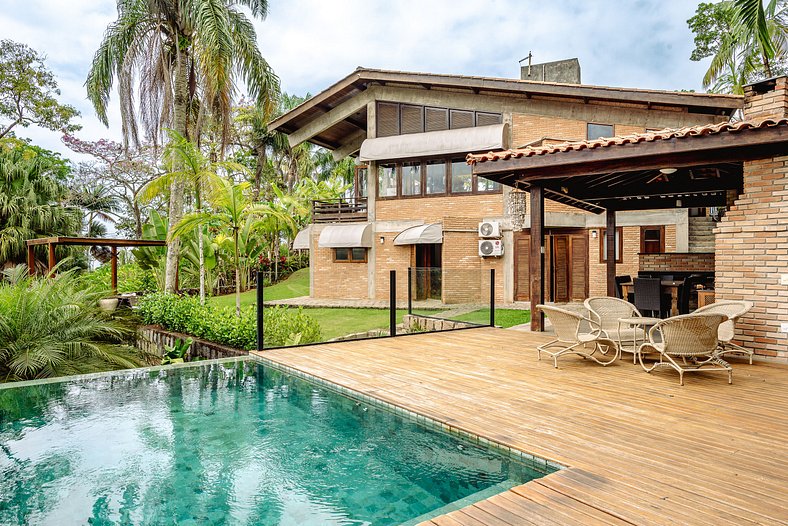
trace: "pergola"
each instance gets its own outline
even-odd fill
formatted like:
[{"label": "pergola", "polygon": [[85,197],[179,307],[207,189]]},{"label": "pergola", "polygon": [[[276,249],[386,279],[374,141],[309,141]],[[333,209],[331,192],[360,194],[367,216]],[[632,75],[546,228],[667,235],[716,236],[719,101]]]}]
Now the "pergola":
[{"label": "pergola", "polygon": [[50,276],[56,264],[55,247],[59,245],[68,246],[109,246],[111,250],[111,285],[113,293],[117,293],[117,251],[118,247],[166,246],[166,242],[158,240],[125,239],[72,237],[49,237],[26,240],[28,253],[27,257],[30,276],[35,275],[35,246],[46,245],[48,248],[48,274]]},{"label": "pergola", "polygon": [[[607,261],[606,283],[608,295],[615,296],[616,257],[615,252],[616,211],[725,206],[742,193],[744,161],[783,155],[788,151],[788,118],[700,126],[610,138],[512,150],[467,156],[475,174],[511,186],[528,190],[530,194],[530,254],[529,261],[531,306],[544,303],[544,202],[546,198],[598,214],[606,213]],[[533,315],[531,325],[533,330],[544,330],[544,317]]]}]

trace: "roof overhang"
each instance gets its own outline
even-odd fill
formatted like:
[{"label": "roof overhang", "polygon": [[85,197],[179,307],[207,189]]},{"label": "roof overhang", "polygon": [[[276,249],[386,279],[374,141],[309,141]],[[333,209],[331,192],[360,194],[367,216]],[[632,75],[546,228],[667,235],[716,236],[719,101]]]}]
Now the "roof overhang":
[{"label": "roof overhang", "polygon": [[310,250],[311,225],[298,232],[293,242],[293,249],[298,250]]},{"label": "roof overhang", "polygon": [[[475,174],[504,184],[526,188],[537,185],[545,189],[547,197],[559,196],[568,204],[582,208],[578,203],[588,203],[605,209],[628,210],[702,206],[724,206],[726,191],[742,189],[742,162],[782,155],[788,150],[788,119],[766,119],[757,123],[744,122],[661,132],[649,135],[645,134],[539,148],[533,148],[468,156]],[[665,174],[660,171],[665,168],[675,169],[675,173]]]},{"label": "roof overhang", "polygon": [[616,103],[634,104],[651,109],[662,109],[709,115],[730,115],[744,105],[742,96],[636,89],[528,81],[513,79],[393,71],[360,68],[285,114],[273,120],[269,125],[269,131],[279,131],[288,135],[294,143],[306,141],[334,150],[352,153],[356,152],[359,135],[367,131],[367,104],[375,99],[372,95],[363,96],[370,87],[406,88],[414,90],[500,96],[527,99],[565,100],[569,102],[609,104]]},{"label": "roof overhang", "polygon": [[394,245],[432,244],[441,244],[443,240],[443,232],[441,223],[434,223],[411,227],[404,230],[394,238]]},{"label": "roof overhang", "polygon": [[508,136],[508,124],[502,124],[400,135],[371,139],[367,139],[361,144],[359,160],[364,161],[407,159],[430,156],[494,150],[507,148]]},{"label": "roof overhang", "polygon": [[319,248],[347,248],[372,247],[372,239],[373,229],[371,223],[358,223],[354,224],[345,224],[329,225],[325,226],[321,232],[318,242]]}]

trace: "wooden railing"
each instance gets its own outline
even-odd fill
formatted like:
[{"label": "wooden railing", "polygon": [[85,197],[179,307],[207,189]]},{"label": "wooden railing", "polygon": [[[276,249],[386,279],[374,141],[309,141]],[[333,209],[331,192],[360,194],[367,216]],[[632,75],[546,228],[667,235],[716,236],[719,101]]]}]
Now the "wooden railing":
[{"label": "wooden railing", "polygon": [[316,224],[321,223],[353,222],[367,221],[367,198],[339,198],[341,199],[321,200],[316,200],[312,202],[312,222]]}]

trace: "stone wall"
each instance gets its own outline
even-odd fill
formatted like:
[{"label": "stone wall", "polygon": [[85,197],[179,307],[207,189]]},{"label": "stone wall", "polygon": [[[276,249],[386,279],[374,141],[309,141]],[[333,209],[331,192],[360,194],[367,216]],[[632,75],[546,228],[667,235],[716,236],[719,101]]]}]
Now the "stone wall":
[{"label": "stone wall", "polygon": [[715,253],[660,253],[658,254],[639,254],[640,264],[639,270],[643,272],[662,272],[664,273],[672,271],[681,272],[715,272]]},{"label": "stone wall", "polygon": [[248,351],[243,350],[195,338],[187,334],[167,331],[158,326],[152,325],[138,327],[136,346],[142,350],[162,356],[165,346],[173,346],[178,339],[185,340],[191,337],[194,341],[188,353],[189,360],[198,357],[205,359],[211,359],[246,356]]},{"label": "stone wall", "polygon": [[405,315],[403,318],[403,327],[406,332],[417,331],[426,332],[452,330],[456,329],[474,327],[479,325],[459,321],[435,318],[416,315]]}]

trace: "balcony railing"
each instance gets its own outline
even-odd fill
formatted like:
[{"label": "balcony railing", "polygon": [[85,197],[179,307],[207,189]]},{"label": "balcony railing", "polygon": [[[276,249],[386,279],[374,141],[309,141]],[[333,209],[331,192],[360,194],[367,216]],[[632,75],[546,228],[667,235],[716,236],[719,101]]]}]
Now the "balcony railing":
[{"label": "balcony railing", "polygon": [[312,222],[316,224],[321,223],[353,222],[361,222],[367,220],[367,198],[339,198],[341,199],[321,200],[316,200],[312,202]]}]

